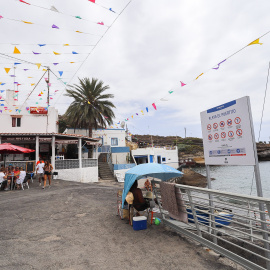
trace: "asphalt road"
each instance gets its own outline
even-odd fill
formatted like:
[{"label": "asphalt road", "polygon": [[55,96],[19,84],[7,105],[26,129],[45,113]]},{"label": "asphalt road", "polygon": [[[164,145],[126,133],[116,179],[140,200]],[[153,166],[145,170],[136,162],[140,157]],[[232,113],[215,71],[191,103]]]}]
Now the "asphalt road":
[{"label": "asphalt road", "polygon": [[69,182],[55,179],[51,188],[42,189],[35,180],[27,190],[1,191],[0,196],[1,207],[0,238],[0,270],[18,269],[22,270],[39,269],[63,269],[67,270],[96,269],[183,269],[187,270],[202,269],[212,270],[217,269],[235,269],[223,260],[211,255],[201,247],[190,242],[161,225],[159,226],[153,225],[142,231],[134,231],[130,225],[125,221],[116,216],[116,190],[121,188],[121,183],[98,183],[88,184]]}]

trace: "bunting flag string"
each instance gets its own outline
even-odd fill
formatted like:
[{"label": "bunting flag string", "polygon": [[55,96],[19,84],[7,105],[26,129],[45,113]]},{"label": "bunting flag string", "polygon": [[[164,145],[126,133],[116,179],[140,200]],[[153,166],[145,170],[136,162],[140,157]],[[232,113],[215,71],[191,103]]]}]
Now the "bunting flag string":
[{"label": "bunting flag string", "polygon": [[76,46],[80,46],[85,47],[94,46],[96,45],[90,44],[71,44],[67,43],[63,44],[62,43],[60,44],[54,43],[56,44],[52,43],[41,44],[31,43],[15,43],[17,44],[11,43],[0,43],[0,45],[10,45],[15,46],[24,45],[22,46],[28,45],[32,45],[30,46],[36,45],[40,47],[51,46],[71,46],[69,47]]},{"label": "bunting flag string", "polygon": [[[204,72],[197,76],[195,80],[192,81],[195,81],[204,74],[212,69],[217,70],[219,69],[221,64],[222,64],[230,58],[237,54],[237,53],[241,52],[241,51],[249,46],[254,45],[261,45],[264,43],[260,42],[260,40],[262,37],[270,33],[270,31],[267,32],[258,38],[251,42],[247,45],[242,48],[226,58],[217,64],[213,67]],[[158,100],[161,101],[169,101],[164,98],[174,93],[176,91],[170,90],[166,96]],[[180,81],[181,87],[183,87],[190,83],[187,83],[187,84],[182,81]],[[157,110],[156,103],[158,102],[155,102],[151,104],[153,105],[154,110]],[[142,110],[141,109],[142,115],[144,115]],[[128,121],[128,118],[126,118],[125,121]],[[140,116],[138,115],[140,114],[136,113],[137,116]],[[147,109],[147,113],[148,111],[148,107],[146,107]]]},{"label": "bunting flag string", "polygon": [[[108,8],[106,7],[96,3],[96,0],[88,0],[89,2],[93,2],[92,3],[97,5],[105,9],[110,11],[111,12],[115,13],[117,14],[119,13],[116,13],[116,12],[111,9],[113,8]],[[120,16],[120,13],[119,14]]]},{"label": "bunting flag string", "polygon": [[[65,31],[74,32],[82,34],[90,35],[100,37],[102,37],[102,35],[93,34],[93,33],[84,32],[77,30],[78,31],[70,30],[65,28],[59,27],[54,24],[50,27],[53,29],[55,29],[60,30],[60,29]],[[11,18],[7,18],[7,17],[0,16],[1,21],[3,19],[19,22],[30,25],[37,25],[45,27],[49,27],[46,25],[35,23],[25,21]]]},{"label": "bunting flag string", "polygon": [[[29,5],[39,8],[47,10],[51,12],[62,14],[66,16],[68,16],[73,17],[73,18],[82,20],[90,22],[94,24],[98,24],[100,23],[96,22],[80,17],[82,16],[75,15],[75,16],[70,14],[64,13],[60,11],[56,7],[52,6],[49,8],[33,4],[26,3]],[[107,8],[103,7],[108,10],[110,9],[108,8]],[[20,2],[22,2],[21,0]],[[102,25],[104,25],[103,23]]]}]

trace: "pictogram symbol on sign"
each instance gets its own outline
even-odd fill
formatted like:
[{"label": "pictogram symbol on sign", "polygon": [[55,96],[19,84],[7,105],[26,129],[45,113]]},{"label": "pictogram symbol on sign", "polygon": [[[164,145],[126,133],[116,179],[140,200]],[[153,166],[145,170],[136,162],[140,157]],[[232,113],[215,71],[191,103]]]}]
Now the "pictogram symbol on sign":
[{"label": "pictogram symbol on sign", "polygon": [[233,122],[231,121],[233,120],[229,119],[227,121],[227,125],[230,126],[231,126]]},{"label": "pictogram symbol on sign", "polygon": [[215,132],[214,137],[216,140],[219,139],[219,135],[220,134],[216,133]]},{"label": "pictogram symbol on sign", "polygon": [[239,136],[242,136],[242,132],[243,133],[241,129],[237,129],[236,133],[238,137]]},{"label": "pictogram symbol on sign", "polygon": [[218,128],[218,124],[216,123],[214,123],[213,126],[214,129],[217,129]]},{"label": "pictogram symbol on sign", "polygon": [[234,132],[233,131],[229,131],[228,134],[228,135],[231,139],[234,135]]},{"label": "pictogram symbol on sign", "polygon": [[208,136],[208,140],[212,140],[213,138],[213,137],[210,133]]},{"label": "pictogram symbol on sign", "polygon": [[225,122],[223,121],[220,122],[220,127],[224,127],[225,126]]},{"label": "pictogram symbol on sign", "polygon": [[231,150],[229,149],[227,151],[229,155],[231,152]]},{"label": "pictogram symbol on sign", "polygon": [[240,117],[236,117],[234,120],[234,121],[236,124],[240,124],[241,120],[241,118]]},{"label": "pictogram symbol on sign", "polygon": [[208,124],[207,127],[208,130],[211,130],[211,124]]},{"label": "pictogram symbol on sign", "polygon": [[216,152],[219,154],[222,152],[219,150]]},{"label": "pictogram symbol on sign", "polygon": [[226,132],[222,132],[221,134],[221,138],[226,138]]},{"label": "pictogram symbol on sign", "polygon": [[240,149],[237,149],[236,152],[239,153],[240,153]]}]

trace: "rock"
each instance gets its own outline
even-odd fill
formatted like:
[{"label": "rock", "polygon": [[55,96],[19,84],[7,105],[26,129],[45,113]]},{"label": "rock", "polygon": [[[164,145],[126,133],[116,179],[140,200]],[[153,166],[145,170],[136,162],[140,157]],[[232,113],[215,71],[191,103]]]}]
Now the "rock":
[{"label": "rock", "polygon": [[203,188],[207,186],[207,178],[204,176],[198,173],[193,171],[194,170],[189,169],[185,168],[187,169],[183,169],[184,176],[177,178],[175,178],[175,182],[178,184],[188,185],[193,186],[199,187],[203,187]]}]

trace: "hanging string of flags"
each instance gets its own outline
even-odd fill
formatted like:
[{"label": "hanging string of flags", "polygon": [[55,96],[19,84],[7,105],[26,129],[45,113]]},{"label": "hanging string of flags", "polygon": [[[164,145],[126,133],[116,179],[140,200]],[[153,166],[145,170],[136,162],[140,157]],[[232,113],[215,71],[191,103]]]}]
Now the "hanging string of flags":
[{"label": "hanging string of flags", "polygon": [[[18,90],[18,87],[26,87],[29,85],[33,88],[28,94],[22,106],[22,108],[24,104],[31,96],[31,99],[36,96],[37,100],[36,104],[43,100],[45,90],[40,91],[41,89],[35,88],[43,84],[35,83],[30,83],[22,82],[19,78],[23,75],[20,71],[29,71],[33,69],[27,67],[23,68],[23,64],[31,64],[37,67],[36,71],[42,71],[47,72],[47,67],[45,63],[39,62],[40,63],[31,62],[14,57],[6,53],[0,53],[0,57],[8,59],[16,59],[14,63],[1,63],[2,65],[4,64],[3,70],[6,76],[14,79],[14,82],[0,82],[0,86],[8,87],[8,85],[15,85],[17,88],[13,97],[15,101],[18,101],[18,95],[22,92]],[[22,4],[29,5],[49,10],[52,12],[59,13],[74,17],[74,20],[88,21],[106,28],[95,28],[99,30],[103,29],[101,33],[88,31],[89,33],[77,30],[76,31],[65,28],[57,23],[47,25],[48,29],[53,29],[57,34],[57,31],[65,30],[83,34],[87,34],[98,38],[91,44],[73,44],[65,43],[61,46],[79,46],[92,47],[91,51],[87,55],[84,61],[72,61],[66,62],[56,61],[50,64],[56,66],[62,63],[84,63],[88,56],[104,36],[115,21],[131,1],[130,0],[120,13],[114,12],[116,11],[111,8],[104,7],[95,1],[86,1],[106,9],[110,12],[116,14],[114,21],[108,26],[102,21],[97,21],[95,22],[85,19],[78,15],[74,16],[69,14],[66,14],[57,9],[53,5],[50,9],[43,6],[34,5],[27,1],[19,0]],[[24,52],[19,44],[6,43],[15,46],[12,54],[15,55],[46,55],[50,54],[57,57],[62,54],[65,55],[69,54],[74,55],[85,54],[76,49],[66,52],[58,51],[59,47],[54,49],[50,52],[44,52],[33,47],[32,52]],[[49,70],[58,78],[55,83],[48,82],[46,86],[55,88],[56,82],[59,81],[66,89],[67,82],[63,81],[63,76],[68,72],[64,69],[57,70],[58,76],[55,75],[51,69]],[[20,20],[16,18],[9,18],[0,15],[0,20],[3,21],[8,20],[22,23],[30,26],[33,25],[46,26],[45,24],[40,24],[30,20]],[[1,101],[0,103],[1,107],[5,107],[5,111],[12,112],[14,108],[9,108],[8,104],[4,104],[4,99],[2,95],[5,90],[1,91]],[[43,43],[38,43],[36,44],[27,44],[30,45],[35,45],[41,48],[54,45],[59,46],[59,44]],[[50,100],[54,98],[53,96],[58,94],[61,90],[56,89],[49,97]],[[24,74],[24,80],[34,78],[29,76],[27,78]],[[25,109],[21,108],[15,112],[19,113]],[[19,75],[15,74],[15,65],[16,67],[16,71],[19,71]],[[22,65],[22,68],[18,68],[17,65]],[[8,66],[12,64],[13,67]],[[35,92],[39,89],[38,93]],[[6,44],[5,42],[0,44]],[[10,70],[14,69],[13,72]]]},{"label": "hanging string of flags", "polygon": [[[56,7],[52,6],[49,8],[43,6],[35,5],[37,4],[32,4],[20,1],[22,3],[30,5],[35,7],[40,8],[44,10],[44,9],[49,11],[54,12],[68,16],[73,17],[73,18],[82,20],[87,21],[91,23],[96,24],[104,25],[104,23],[102,22],[96,22],[80,17],[82,16],[75,15],[75,16],[70,14],[64,13],[60,11]],[[14,0],[16,1],[18,0]],[[108,9],[109,11],[109,8]]]},{"label": "hanging string of flags", "polygon": [[[226,58],[211,68],[206,71],[199,74],[194,80],[187,83],[185,83],[182,81],[180,81],[181,88],[182,87],[183,87],[194,81],[198,80],[201,76],[205,75],[208,71],[213,70],[218,70],[222,64],[230,58],[234,56],[240,52],[244,49],[252,45],[260,45],[264,44],[260,42],[260,39],[270,33],[270,31],[267,32],[258,38],[248,44],[242,48]],[[160,101],[166,101],[167,101],[166,97],[169,95],[173,94],[174,92],[173,90],[169,90],[167,95],[163,97],[158,101],[154,101],[156,102],[152,103],[152,107],[154,108],[154,111],[158,109],[157,108],[156,104]],[[138,116],[140,115],[137,113],[135,113],[129,117],[124,119],[124,121],[129,121],[131,117],[132,120],[136,114],[137,117]],[[145,109],[148,114],[149,111],[149,107],[146,107]],[[144,111],[140,109],[141,115],[144,115]],[[120,124],[120,121],[119,122]]]},{"label": "hanging string of flags", "polygon": [[[76,31],[67,29],[65,28],[60,27],[54,24],[50,27],[53,29],[63,30],[67,31],[74,32],[81,34],[91,35],[94,36],[101,37],[102,35],[95,34],[86,32],[84,32],[77,30]],[[46,25],[40,24],[27,21],[21,20],[19,20],[11,18],[4,17],[0,15],[0,19],[2,20],[4,19],[12,21],[20,22],[26,24],[31,25],[33,24],[45,27],[49,27]],[[96,23],[99,25],[104,25],[103,22],[99,22],[101,23]]]}]

